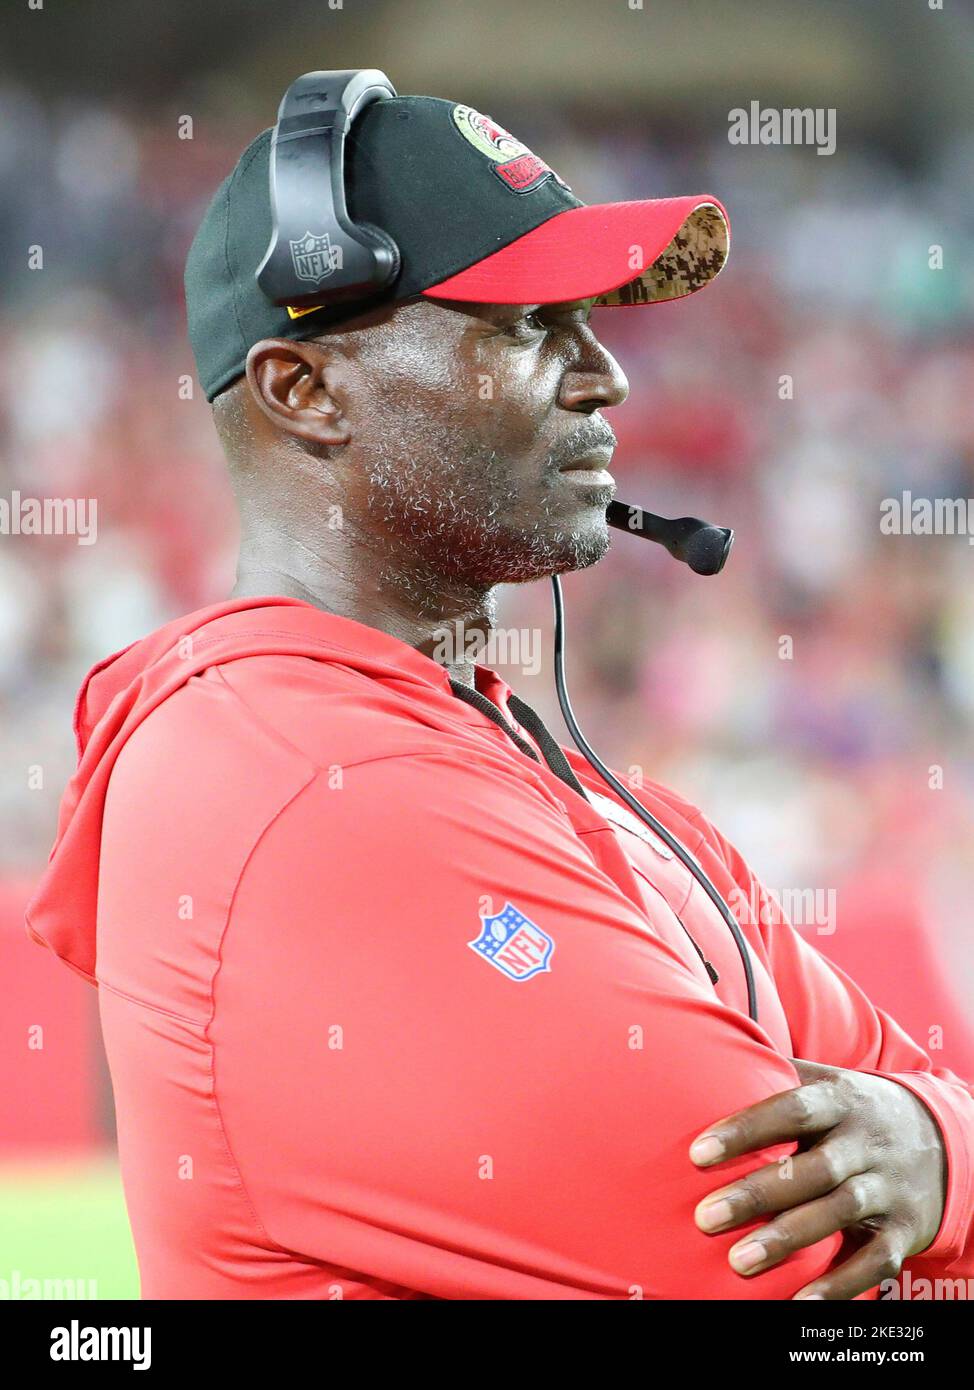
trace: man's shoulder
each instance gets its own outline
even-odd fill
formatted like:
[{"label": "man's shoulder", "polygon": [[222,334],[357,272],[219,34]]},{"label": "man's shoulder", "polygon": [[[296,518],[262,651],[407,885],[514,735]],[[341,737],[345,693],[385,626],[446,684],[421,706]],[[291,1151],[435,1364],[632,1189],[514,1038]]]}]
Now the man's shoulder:
[{"label": "man's shoulder", "polygon": [[[699,840],[713,828],[702,810],[695,804],[669,786],[647,777],[642,767],[634,764],[624,771],[610,769],[626,789],[653,814],[671,828],[677,826],[684,831],[690,828],[692,836]],[[593,771],[587,760],[571,746],[561,745],[570,765],[595,792],[605,795],[609,789]]]},{"label": "man's shoulder", "polygon": [[121,752],[114,778],[123,775],[151,785],[155,792],[172,784],[175,771],[181,785],[192,785],[199,794],[225,795],[228,781],[248,797],[258,797],[275,767],[304,775],[389,758],[429,755],[450,746],[450,719],[429,711],[427,702],[414,699],[351,666],[293,653],[268,653],[217,662],[194,675],[145,716]]},{"label": "man's shoulder", "polygon": [[275,740],[282,740],[320,768],[433,751],[450,738],[450,721],[442,712],[450,699],[425,689],[419,693],[370,675],[356,666],[294,654],[270,654],[226,663],[212,669],[209,676],[221,684],[229,701],[239,704],[239,714]]},{"label": "man's shoulder", "polygon": [[[704,846],[734,875],[748,869],[739,853],[700,806],[669,786],[645,777],[641,768],[633,765],[624,773],[615,769],[614,774],[633,796],[694,854],[699,854]],[[596,792],[604,795],[608,790],[592,772],[585,759],[573,749],[563,747],[571,765]]]}]

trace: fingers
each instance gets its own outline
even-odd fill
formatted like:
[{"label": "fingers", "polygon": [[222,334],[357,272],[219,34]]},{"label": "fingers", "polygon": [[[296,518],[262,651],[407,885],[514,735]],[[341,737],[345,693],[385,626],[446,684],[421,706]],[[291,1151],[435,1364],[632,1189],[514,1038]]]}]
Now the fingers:
[{"label": "fingers", "polygon": [[798,1250],[812,1245],[867,1218],[884,1214],[888,1204],[887,1184],[878,1173],[857,1173],[826,1196],[785,1212],[774,1221],[750,1232],[731,1248],[727,1256],[731,1265],[741,1275],[754,1275],[772,1267]]},{"label": "fingers", "polygon": [[835,1301],[852,1299],[887,1280],[898,1277],[908,1252],[910,1233],[905,1227],[891,1225],[884,1228],[847,1260],[793,1295],[795,1300],[816,1299]]},{"label": "fingers", "polygon": [[830,1137],[802,1153],[790,1156],[786,1162],[766,1166],[707,1196],[696,1208],[695,1219],[699,1228],[711,1234],[750,1222],[767,1213],[780,1212],[805,1204],[838,1188],[856,1175],[865,1175],[868,1158],[856,1133],[846,1135],[837,1129]]},{"label": "fingers", "polygon": [[830,1129],[845,1117],[847,1110],[834,1084],[826,1080],[820,1080],[767,1098],[712,1125],[694,1141],[690,1148],[690,1158],[699,1166],[707,1166],[779,1143],[792,1141]]},{"label": "fingers", "polygon": [[819,1063],[811,1062],[803,1059],[791,1058],[791,1062],[797,1073],[802,1084],[808,1084],[823,1079],[836,1079],[839,1072],[836,1068]]}]

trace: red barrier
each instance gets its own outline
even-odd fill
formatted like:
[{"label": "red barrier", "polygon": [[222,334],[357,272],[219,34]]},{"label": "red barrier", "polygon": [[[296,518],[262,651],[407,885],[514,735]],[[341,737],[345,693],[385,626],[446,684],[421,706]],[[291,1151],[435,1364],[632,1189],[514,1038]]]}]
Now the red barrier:
[{"label": "red barrier", "polygon": [[100,1090],[100,1049],[96,991],[71,972],[49,952],[28,940],[22,915],[32,887],[29,883],[0,883],[0,1080],[0,1154],[9,1158],[16,1150],[89,1145],[105,1139],[99,1120]]},{"label": "red barrier", "polygon": [[966,924],[966,907],[962,905],[954,921],[941,920],[924,900],[917,873],[912,868],[900,869],[887,858],[881,865],[862,866],[838,891],[838,928],[833,935],[818,934],[814,928],[802,927],[802,934],[860,986],[875,1005],[891,1015],[929,1055],[935,1068],[946,1067],[968,1082],[974,1081],[974,1022],[971,1015],[970,977],[974,972]]}]

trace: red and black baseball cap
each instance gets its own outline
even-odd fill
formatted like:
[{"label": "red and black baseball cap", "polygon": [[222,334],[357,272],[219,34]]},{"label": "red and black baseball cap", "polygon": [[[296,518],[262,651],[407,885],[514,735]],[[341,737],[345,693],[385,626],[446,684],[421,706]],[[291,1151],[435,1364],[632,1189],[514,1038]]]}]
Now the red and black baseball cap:
[{"label": "red and black baseball cap", "polygon": [[[346,192],[351,217],[386,230],[399,247],[401,263],[395,283],[375,300],[405,300],[420,294],[475,302],[540,304],[592,299],[596,306],[638,306],[681,298],[704,286],[719,273],[728,255],[730,232],[726,210],[715,197],[700,195],[585,205],[551,167],[489,117],[463,104],[425,96],[405,96],[369,103],[355,120],[346,143]],[[209,402],[243,372],[249,347],[265,337],[307,338],[362,312],[363,303],[340,303],[304,309],[273,304],[261,291],[255,279],[272,231],[269,167],[272,130],[267,129],[251,143],[211,201],[189,251],[185,274],[188,327],[201,384]]]}]

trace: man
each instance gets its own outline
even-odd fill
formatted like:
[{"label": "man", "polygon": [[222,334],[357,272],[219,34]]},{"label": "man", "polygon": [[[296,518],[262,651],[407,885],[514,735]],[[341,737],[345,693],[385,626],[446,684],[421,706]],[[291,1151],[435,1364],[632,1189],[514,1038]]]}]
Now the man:
[{"label": "man", "polygon": [[637,793],[729,897],[760,904],[743,928],[754,969],[759,1021],[749,1019],[742,961],[721,917],[680,861],[464,646],[439,662],[443,631],[490,634],[496,588],[595,564],[606,551],[612,432],[604,413],[626,400],[626,378],[596,337],[592,307],[646,304],[691,292],[719,272],[727,250],[726,213],[711,197],[584,208],[553,171],[487,116],[434,98],[393,98],[366,108],[349,137],[350,212],[396,238],[403,264],[393,291],[372,304],[294,314],[263,300],[254,278],[270,234],[267,131],[248,148],[213,200],[190,251],[186,277],[190,338],[231,472],[243,537],[232,599],[176,621],[95,668],[78,697],[79,769],[64,799],[55,854],[29,913],[30,932],[96,985],[115,1095],[123,1179],[146,1298],[857,1298],[908,1264],[914,1275],[971,1271],[974,1098],[775,914],[747,865],[698,809],[656,784]]}]

